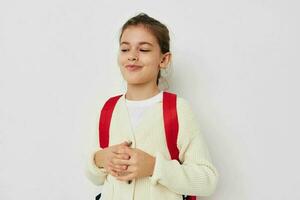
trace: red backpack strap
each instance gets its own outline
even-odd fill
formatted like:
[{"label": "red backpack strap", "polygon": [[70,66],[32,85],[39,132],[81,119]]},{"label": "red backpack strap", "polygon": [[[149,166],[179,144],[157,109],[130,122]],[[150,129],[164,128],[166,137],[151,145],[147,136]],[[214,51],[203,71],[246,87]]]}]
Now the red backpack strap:
[{"label": "red backpack strap", "polygon": [[163,112],[164,122],[165,132],[167,144],[172,161],[174,159],[175,159],[179,161],[179,151],[177,147],[178,129],[179,128],[178,121],[176,103],[177,98],[176,94],[174,94],[167,92],[163,92]]},{"label": "red backpack strap", "polygon": [[110,124],[112,116],[113,111],[117,102],[122,95],[117,95],[119,96],[115,96],[108,99],[104,105],[101,111],[99,125],[99,143],[101,148],[105,148],[108,147],[109,143],[109,134]]},{"label": "red backpack strap", "polygon": [[187,200],[196,200],[196,196],[187,196]]},{"label": "red backpack strap", "polygon": [[[172,93],[167,92],[163,92],[163,112],[164,122],[165,132],[167,144],[172,161],[174,158],[180,162],[179,157],[179,151],[177,147],[177,142],[179,126],[177,112],[177,106],[176,108],[177,100],[177,95]],[[184,199],[189,200],[196,200],[196,196],[183,196]]]}]

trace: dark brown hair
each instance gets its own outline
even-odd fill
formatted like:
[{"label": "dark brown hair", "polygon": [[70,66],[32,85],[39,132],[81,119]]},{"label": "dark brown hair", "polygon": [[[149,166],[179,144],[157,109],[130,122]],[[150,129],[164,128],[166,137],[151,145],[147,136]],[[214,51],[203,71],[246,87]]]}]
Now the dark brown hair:
[{"label": "dark brown hair", "polygon": [[[155,37],[156,38],[160,48],[162,54],[169,52],[170,52],[170,42],[169,31],[167,27],[163,24],[157,20],[151,17],[144,13],[141,13],[131,18],[122,26],[121,33],[119,39],[119,43],[121,42],[121,38],[124,31],[124,30],[130,26],[133,26],[142,25],[150,31]],[[158,86],[160,75],[160,70],[157,77],[156,85],[157,84]]]}]

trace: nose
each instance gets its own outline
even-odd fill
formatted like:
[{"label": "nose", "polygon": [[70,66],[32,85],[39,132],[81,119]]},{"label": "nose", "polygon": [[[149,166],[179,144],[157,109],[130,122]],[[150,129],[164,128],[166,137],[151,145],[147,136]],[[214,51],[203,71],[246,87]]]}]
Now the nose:
[{"label": "nose", "polygon": [[133,51],[129,54],[128,59],[130,61],[134,61],[138,60],[138,53],[135,51]]}]

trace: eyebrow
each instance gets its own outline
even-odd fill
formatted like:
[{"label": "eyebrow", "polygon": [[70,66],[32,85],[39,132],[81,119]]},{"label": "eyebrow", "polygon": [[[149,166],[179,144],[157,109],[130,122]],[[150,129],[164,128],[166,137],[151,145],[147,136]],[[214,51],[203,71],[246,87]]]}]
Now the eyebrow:
[{"label": "eyebrow", "polygon": [[[153,46],[153,44],[148,42],[140,42],[137,44],[142,45],[147,44],[151,46]],[[125,44],[130,45],[130,43],[125,41],[123,42],[121,42],[120,45]]]}]

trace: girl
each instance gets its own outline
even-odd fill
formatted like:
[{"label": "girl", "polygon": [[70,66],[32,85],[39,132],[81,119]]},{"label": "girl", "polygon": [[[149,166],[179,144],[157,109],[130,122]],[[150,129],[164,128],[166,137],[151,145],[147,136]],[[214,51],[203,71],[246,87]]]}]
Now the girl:
[{"label": "girl", "polygon": [[171,159],[166,142],[162,106],[163,91],[159,90],[160,70],[166,69],[171,59],[171,55],[169,47],[169,32],[166,26],[148,15],[142,13],[126,21],[122,28],[119,40],[119,48],[118,63],[123,77],[127,83],[127,92],[121,96],[115,106],[111,120],[109,134],[109,147],[99,149],[98,130],[94,132],[93,144],[89,156],[86,173],[89,179],[96,185],[103,185],[101,199],[108,200],[160,200],[182,200],[182,195],[210,196],[214,191],[218,180],[218,172],[211,162],[211,158],[199,128],[194,114],[189,104],[185,99],[178,97],[176,103],[179,127],[177,142],[180,162]]}]

